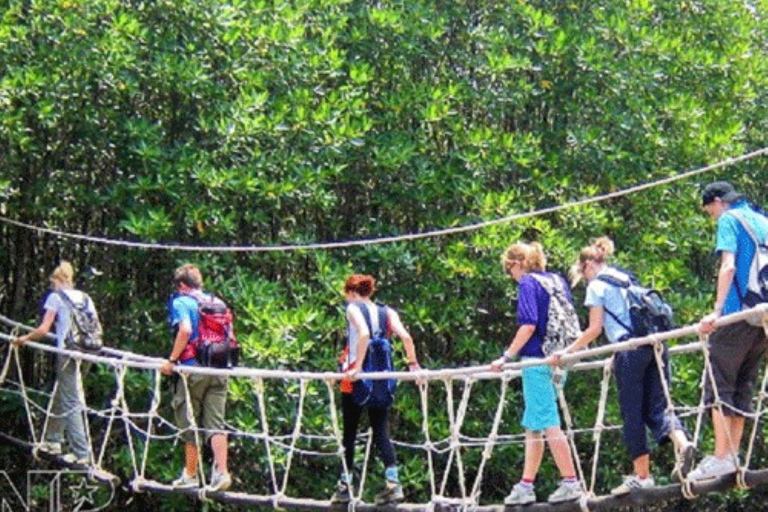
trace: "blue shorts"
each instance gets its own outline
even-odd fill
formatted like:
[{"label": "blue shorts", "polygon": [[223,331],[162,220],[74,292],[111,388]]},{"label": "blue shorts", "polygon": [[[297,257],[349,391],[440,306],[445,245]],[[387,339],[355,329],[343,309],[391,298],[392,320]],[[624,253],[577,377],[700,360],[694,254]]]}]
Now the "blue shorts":
[{"label": "blue shorts", "polygon": [[522,373],[523,393],[525,408],[521,424],[525,428],[532,431],[540,431],[552,427],[559,427],[561,423],[558,408],[556,390],[552,380],[552,370],[547,364],[538,366],[523,368]]}]

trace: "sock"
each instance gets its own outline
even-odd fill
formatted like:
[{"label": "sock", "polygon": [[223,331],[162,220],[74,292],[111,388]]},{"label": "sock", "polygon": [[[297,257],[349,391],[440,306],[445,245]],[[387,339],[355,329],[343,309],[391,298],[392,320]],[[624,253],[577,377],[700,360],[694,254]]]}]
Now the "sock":
[{"label": "sock", "polygon": [[399,483],[398,468],[397,466],[392,466],[385,469],[385,476],[387,483],[391,483],[395,484]]},{"label": "sock", "polygon": [[573,484],[577,483],[578,480],[577,479],[574,475],[571,476],[563,477],[562,482],[568,484]]},{"label": "sock", "polygon": [[528,479],[524,478],[520,480],[520,485],[524,488],[528,490],[529,489],[533,489],[534,485],[534,480],[532,479]]}]

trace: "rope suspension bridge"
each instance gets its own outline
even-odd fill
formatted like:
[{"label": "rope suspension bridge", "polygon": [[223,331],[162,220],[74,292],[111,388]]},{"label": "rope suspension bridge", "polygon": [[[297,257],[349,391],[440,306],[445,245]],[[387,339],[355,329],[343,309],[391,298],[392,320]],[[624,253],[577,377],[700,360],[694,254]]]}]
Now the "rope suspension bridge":
[{"label": "rope suspension bridge", "polygon": [[[147,472],[152,442],[175,441],[184,433],[160,414],[162,401],[160,368],[164,360],[105,347],[97,354],[66,350],[42,343],[29,342],[24,346],[41,353],[66,356],[77,367],[78,391],[85,410],[70,410],[57,415],[82,414],[92,449],[88,468],[93,479],[115,483],[117,479],[106,466],[107,454],[124,445],[128,448],[131,477],[125,484],[134,492],[173,493],[225,503],[302,510],[326,510],[338,508],[322,497],[290,496],[288,492],[295,457],[344,459],[335,387],[342,374],[242,368],[227,370],[198,367],[178,367],[179,380],[188,392],[187,380],[192,374],[219,375],[249,382],[248,390],[254,395],[261,429],[245,432],[229,426],[227,435],[263,445],[269,463],[266,470],[269,493],[208,492],[200,457],[201,488],[181,489],[157,481]],[[489,365],[410,372],[365,374],[372,379],[393,378],[402,381],[413,381],[418,389],[421,418],[420,443],[395,442],[399,446],[424,452],[430,498],[428,502],[387,505],[386,509],[418,512],[435,510],[502,511],[506,507],[483,502],[483,485],[487,463],[497,447],[523,444],[524,436],[499,433],[510,384],[524,367],[542,364],[534,360],[508,364],[501,373],[492,372]],[[538,503],[524,507],[530,511],[568,510],[595,511],[655,503],[670,499],[695,497],[736,487],[746,489],[768,483],[768,469],[751,467],[757,439],[762,438],[762,420],[766,413],[768,371],[763,374],[754,413],[741,412],[751,423],[747,449],[734,474],[704,481],[665,485],[623,496],[599,495],[599,471],[603,433],[621,427],[605,424],[613,355],[646,345],[653,346],[664,387],[668,414],[695,422],[693,443],[700,441],[705,410],[703,395],[694,407],[674,403],[671,384],[665,377],[662,355],[666,341],[698,336],[698,325],[691,326],[582,351],[562,358],[571,371],[603,371],[594,424],[586,426],[575,425],[569,405],[567,387],[557,386],[566,434],[585,496],[579,501],[558,504]],[[41,443],[52,415],[50,393],[34,388],[23,378],[21,348],[7,343],[0,373],[0,394],[20,398],[29,429],[29,439],[20,439],[3,432],[0,437],[30,450],[35,457],[55,458],[58,464],[68,465],[61,459],[41,453]],[[485,438],[473,438],[463,434],[474,385],[481,381],[495,381],[499,388],[497,405]],[[281,382],[294,383],[298,388],[293,425],[289,428],[271,428],[281,419],[268,416],[268,389]],[[86,403],[83,365],[94,364],[114,378],[114,390],[106,408],[97,409]],[[360,481],[354,487],[350,510],[369,511],[383,508],[363,501],[371,460],[371,438],[368,434]],[[711,373],[707,337],[670,347],[670,356],[697,352],[703,360],[700,388]],[[131,373],[144,373],[151,389],[151,398],[147,412],[132,410],[130,397],[139,391],[127,385]],[[445,396],[448,437],[435,439],[429,398],[439,391]],[[752,309],[723,317],[717,323],[718,327],[744,320],[760,320],[768,333],[768,303]],[[327,407],[326,434],[311,434],[304,422],[307,407]],[[31,328],[0,315],[0,339],[9,342],[20,332]],[[582,458],[576,445],[577,436],[592,435],[592,454]],[[189,421],[199,450],[206,430],[197,427],[191,414]],[[469,449],[481,449],[480,463],[467,464],[466,454]],[[93,437],[88,420],[98,418],[105,426]],[[714,408],[723,409],[716,387]],[[447,461],[440,467],[436,460],[440,456]],[[323,448],[307,449],[313,443]],[[457,383],[462,391],[456,396]]]}]

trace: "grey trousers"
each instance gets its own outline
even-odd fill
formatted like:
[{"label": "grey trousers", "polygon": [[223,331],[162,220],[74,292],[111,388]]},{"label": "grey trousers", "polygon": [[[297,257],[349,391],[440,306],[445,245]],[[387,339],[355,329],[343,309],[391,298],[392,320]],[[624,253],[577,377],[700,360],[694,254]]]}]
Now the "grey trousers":
[{"label": "grey trousers", "polygon": [[[44,441],[62,443],[66,431],[70,448],[77,458],[88,458],[91,451],[86,435],[83,417],[85,405],[81,402],[78,390],[79,383],[77,377],[76,361],[66,356],[57,356],[56,368],[57,372],[57,384],[56,392],[52,397],[53,403]],[[90,366],[90,363],[81,363],[81,374],[85,374]]]}]

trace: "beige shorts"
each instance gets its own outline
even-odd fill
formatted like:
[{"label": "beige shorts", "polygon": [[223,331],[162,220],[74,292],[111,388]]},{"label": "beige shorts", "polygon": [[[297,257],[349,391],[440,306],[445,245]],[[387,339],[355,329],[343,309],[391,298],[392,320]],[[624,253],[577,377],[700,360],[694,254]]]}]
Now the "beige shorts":
[{"label": "beige shorts", "polygon": [[[225,432],[225,415],[228,386],[228,377],[200,375],[191,374],[186,378],[196,427],[205,429],[205,439],[209,440],[212,435]],[[188,403],[183,381],[180,376],[176,382],[172,405],[177,426],[181,429],[186,429],[192,426],[188,417]],[[195,435],[194,430],[187,430],[182,435],[182,439],[186,442],[195,442]]]}]

